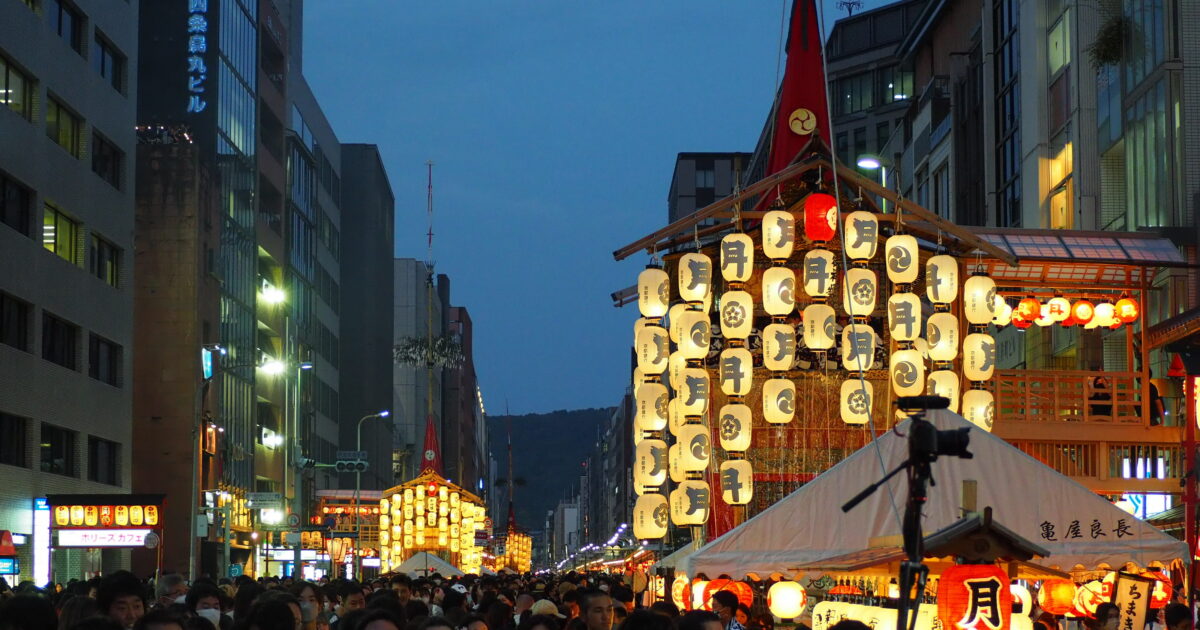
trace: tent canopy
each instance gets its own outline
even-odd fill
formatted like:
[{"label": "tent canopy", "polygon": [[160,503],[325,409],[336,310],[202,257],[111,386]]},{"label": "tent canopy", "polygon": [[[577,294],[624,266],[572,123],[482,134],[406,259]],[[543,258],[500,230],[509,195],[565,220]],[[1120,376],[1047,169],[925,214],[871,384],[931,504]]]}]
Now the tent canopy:
[{"label": "tent canopy", "polygon": [[398,573],[404,573],[414,577],[428,576],[437,573],[447,577],[454,576],[462,576],[463,572],[438,556],[423,551],[415,554],[394,570]]},{"label": "tent canopy", "polygon": [[[991,506],[998,521],[1051,553],[1038,563],[1068,571],[1080,566],[1090,570],[1103,562],[1116,569],[1129,562],[1144,567],[1154,560],[1167,564],[1188,557],[1188,546],[1118,508],[1080,484],[1041,463],[1001,439],[946,410],[928,411],[927,418],[941,430],[970,426],[970,449],[974,459],[940,458],[931,465],[935,486],[930,487],[922,525],[927,534],[957,522],[961,514],[964,481],[977,481],[977,509]],[[908,455],[905,421],[777,503],[683,559],[677,568],[691,577],[703,573],[712,579],[724,573],[738,579],[750,573],[791,575],[821,559],[867,549],[880,540],[898,541],[908,481],[900,474],[847,514],[841,511],[842,504],[904,461]]]}]

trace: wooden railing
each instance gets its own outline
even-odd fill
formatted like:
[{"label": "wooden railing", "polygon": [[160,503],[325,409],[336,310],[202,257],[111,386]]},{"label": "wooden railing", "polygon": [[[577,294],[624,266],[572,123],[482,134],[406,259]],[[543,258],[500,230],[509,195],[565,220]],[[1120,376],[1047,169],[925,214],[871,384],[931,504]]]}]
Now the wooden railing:
[{"label": "wooden railing", "polygon": [[[1131,424],[1145,424],[1140,374],[1131,372],[1107,372],[1060,370],[997,370],[993,382],[997,408],[997,422],[1029,422],[1033,423],[1068,422]],[[1097,381],[1098,377],[1104,381],[1103,385]]]}]

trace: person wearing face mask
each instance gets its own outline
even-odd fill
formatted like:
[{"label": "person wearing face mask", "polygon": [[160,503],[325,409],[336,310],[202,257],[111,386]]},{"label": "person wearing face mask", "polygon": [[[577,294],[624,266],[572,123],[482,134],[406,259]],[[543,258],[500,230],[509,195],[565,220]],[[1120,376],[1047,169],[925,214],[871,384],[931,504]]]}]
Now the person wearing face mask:
[{"label": "person wearing face mask", "polygon": [[298,599],[300,606],[303,626],[303,630],[316,630],[318,615],[323,611],[325,603],[322,592],[315,584],[305,581],[297,581],[290,587],[289,592]]},{"label": "person wearing face mask", "polygon": [[175,573],[164,575],[159,579],[155,587],[156,605],[164,607],[174,604],[185,604],[188,586],[182,575]]},{"label": "person wearing face mask", "polygon": [[111,618],[127,630],[131,629],[134,625],[146,613],[145,590],[141,582],[129,571],[117,571],[103,578],[97,589],[97,604],[102,614]]},{"label": "person wearing face mask", "polygon": [[206,582],[200,582],[188,591],[185,597],[185,603],[188,615],[202,618],[210,622],[215,630],[221,630],[223,618],[221,603],[221,592],[216,586]]}]

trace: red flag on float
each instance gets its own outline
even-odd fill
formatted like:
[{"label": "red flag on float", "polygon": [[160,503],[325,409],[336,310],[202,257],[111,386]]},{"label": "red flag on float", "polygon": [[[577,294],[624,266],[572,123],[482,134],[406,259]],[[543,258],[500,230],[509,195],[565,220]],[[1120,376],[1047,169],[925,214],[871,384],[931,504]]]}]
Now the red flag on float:
[{"label": "red flag on float", "polygon": [[432,470],[439,475],[443,474],[442,460],[441,456],[439,443],[434,425],[434,416],[431,414],[427,416],[427,422],[425,438],[425,444],[421,468],[424,470]]},{"label": "red flag on float", "polygon": [[774,126],[766,176],[786,168],[811,139],[814,132],[820,135],[827,147],[831,147],[829,135],[828,103],[826,95],[826,81],[823,62],[823,46],[815,0],[795,0],[792,9],[787,47],[787,60],[774,117]]}]

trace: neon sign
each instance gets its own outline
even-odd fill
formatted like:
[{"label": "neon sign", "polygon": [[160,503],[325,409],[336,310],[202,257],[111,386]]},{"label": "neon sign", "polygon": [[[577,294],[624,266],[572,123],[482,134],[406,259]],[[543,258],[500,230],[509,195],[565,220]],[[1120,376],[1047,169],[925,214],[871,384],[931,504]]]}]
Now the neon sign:
[{"label": "neon sign", "polygon": [[208,105],[202,96],[205,92],[208,72],[203,56],[207,51],[208,37],[207,39],[208,25],[207,18],[208,0],[188,0],[187,39],[187,52],[188,94],[187,113],[201,113]]}]

